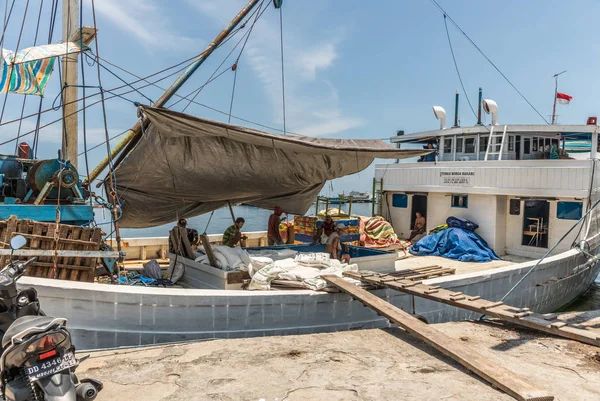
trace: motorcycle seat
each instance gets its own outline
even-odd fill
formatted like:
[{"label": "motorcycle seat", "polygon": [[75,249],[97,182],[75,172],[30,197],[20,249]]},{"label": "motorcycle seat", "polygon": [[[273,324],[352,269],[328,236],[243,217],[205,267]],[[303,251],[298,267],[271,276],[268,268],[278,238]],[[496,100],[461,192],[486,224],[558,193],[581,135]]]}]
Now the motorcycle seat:
[{"label": "motorcycle seat", "polygon": [[24,316],[15,320],[11,326],[7,330],[4,335],[2,339],[2,348],[6,349],[8,345],[10,345],[12,337],[17,334],[28,328],[35,327],[44,327],[54,320],[54,317],[44,316]]}]

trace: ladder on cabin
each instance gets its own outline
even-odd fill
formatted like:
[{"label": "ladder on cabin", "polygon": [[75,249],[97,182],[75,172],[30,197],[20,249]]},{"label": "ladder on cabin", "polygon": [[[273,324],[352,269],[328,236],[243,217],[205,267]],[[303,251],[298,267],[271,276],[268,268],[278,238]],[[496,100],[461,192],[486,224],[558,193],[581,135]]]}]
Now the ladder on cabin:
[{"label": "ladder on cabin", "polygon": [[[484,160],[488,160],[490,155],[498,155],[497,160],[502,160],[502,155],[504,151],[506,138],[507,125],[504,125],[504,128],[502,134],[494,134],[494,131],[497,126],[492,125],[490,132],[487,146]],[[501,138],[500,142],[494,141],[499,138]],[[498,146],[501,148],[497,151]]]}]

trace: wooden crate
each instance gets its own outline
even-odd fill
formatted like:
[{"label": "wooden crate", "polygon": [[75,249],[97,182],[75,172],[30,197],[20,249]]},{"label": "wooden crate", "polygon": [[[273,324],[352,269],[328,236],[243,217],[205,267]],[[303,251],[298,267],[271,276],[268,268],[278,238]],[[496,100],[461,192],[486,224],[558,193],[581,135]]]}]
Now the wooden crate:
[{"label": "wooden crate", "polygon": [[[96,227],[92,229],[69,225],[59,224],[58,231],[58,241],[54,240],[56,223],[39,222],[31,220],[21,220],[14,216],[10,216],[9,220],[0,220],[0,244],[3,249],[10,249],[10,239],[16,235],[22,235],[27,239],[27,243],[22,249],[64,250],[87,251],[99,251],[102,240],[102,230]],[[28,268],[27,275],[36,277],[88,282],[93,282],[95,277],[98,258],[66,257],[57,257],[55,266],[55,257],[51,256],[39,257],[39,260]],[[0,269],[10,262],[10,256],[0,256]],[[24,260],[28,257],[19,257],[18,259]]]}]

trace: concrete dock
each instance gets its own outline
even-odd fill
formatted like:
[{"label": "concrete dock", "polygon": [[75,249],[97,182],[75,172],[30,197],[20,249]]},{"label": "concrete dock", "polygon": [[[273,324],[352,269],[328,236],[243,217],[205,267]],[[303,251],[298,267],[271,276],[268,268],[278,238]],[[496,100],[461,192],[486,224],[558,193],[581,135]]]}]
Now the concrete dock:
[{"label": "concrete dock", "polygon": [[[78,374],[82,377],[93,377],[104,382],[105,387],[97,400],[159,401],[176,400],[261,400],[269,401],[316,400],[330,401],[343,400],[470,400],[484,401],[513,400],[510,396],[502,393],[430,347],[398,329],[385,329],[292,336],[208,341],[155,347],[96,352],[79,367]],[[484,323],[462,322],[435,324],[435,328],[468,344],[500,365],[515,372],[540,388],[548,391],[561,401],[591,400],[600,399],[600,348],[546,335],[493,321]],[[588,315],[586,325],[600,329],[600,317],[590,320]]]}]

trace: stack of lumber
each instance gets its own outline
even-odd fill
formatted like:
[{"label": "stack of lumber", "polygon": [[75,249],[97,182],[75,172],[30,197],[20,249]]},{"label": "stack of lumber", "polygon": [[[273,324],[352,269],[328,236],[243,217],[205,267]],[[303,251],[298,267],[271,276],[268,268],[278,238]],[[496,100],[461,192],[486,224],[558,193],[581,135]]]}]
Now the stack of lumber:
[{"label": "stack of lumber", "polygon": [[[22,249],[39,250],[50,250],[99,251],[102,240],[102,230],[98,227],[91,229],[78,226],[58,224],[58,240],[55,240],[56,224],[29,220],[21,220],[13,215],[7,220],[0,221],[0,238],[2,249],[10,249],[10,239],[17,235],[22,235],[27,239],[27,243]],[[38,260],[28,268],[27,275],[36,277],[89,282],[93,282],[95,277],[98,258],[78,257],[68,257],[40,256]],[[0,268],[10,263],[10,256],[0,256]],[[29,258],[21,256],[17,259],[25,260]]]}]

